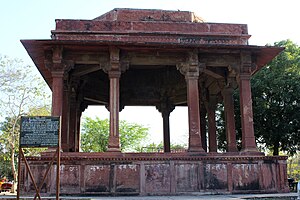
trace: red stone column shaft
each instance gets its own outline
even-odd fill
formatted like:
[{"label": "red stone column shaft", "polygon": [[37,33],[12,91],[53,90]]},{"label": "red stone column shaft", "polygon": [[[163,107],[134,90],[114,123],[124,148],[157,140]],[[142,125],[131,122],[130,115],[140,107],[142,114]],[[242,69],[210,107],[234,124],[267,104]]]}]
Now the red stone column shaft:
[{"label": "red stone column shaft", "polygon": [[120,71],[109,71],[110,87],[110,102],[109,106],[110,114],[110,132],[108,144],[108,151],[120,151],[119,131],[119,80],[121,73]]},{"label": "red stone column shaft", "polygon": [[75,152],[75,146],[77,127],[77,112],[76,107],[77,109],[76,100],[76,95],[74,92],[70,97],[69,115],[69,147],[69,151],[74,152]]},{"label": "red stone column shaft", "polygon": [[163,124],[163,136],[164,148],[164,152],[169,152],[171,151],[170,144],[170,133],[169,116],[169,112],[162,112]]},{"label": "red stone column shaft", "polygon": [[52,112],[52,116],[62,116],[63,100],[63,78],[64,72],[62,71],[53,71],[52,74]]},{"label": "red stone column shaft", "polygon": [[208,128],[209,146],[209,152],[217,152],[217,147],[216,126],[216,117],[215,113],[216,107],[216,97],[211,97],[210,95],[209,100],[209,102],[207,108],[208,124]]},{"label": "red stone column shaft", "polygon": [[225,124],[226,131],[227,147],[227,151],[230,152],[237,152],[236,137],[236,132],[234,114],[234,104],[233,93],[234,89],[232,88],[226,88],[228,87],[224,88],[222,93],[223,93],[224,104]]},{"label": "red stone column shaft", "polygon": [[199,100],[198,77],[192,77],[186,76],[187,86],[187,96],[189,124],[189,151],[204,151],[203,147],[202,146],[201,136],[200,125],[200,114],[199,109],[200,111]]},{"label": "red stone column shaft", "polygon": [[201,134],[202,144],[204,151],[207,152],[207,143],[206,128],[206,114],[207,112],[204,106],[203,105],[202,107],[200,103],[200,129]]},{"label": "red stone column shaft", "polygon": [[239,90],[240,92],[240,105],[241,115],[242,135],[242,151],[257,151],[255,140],[253,122],[252,100],[251,93],[251,85],[250,80],[251,76],[247,74],[247,75],[240,74]]},{"label": "red stone column shaft", "polygon": [[65,85],[64,87],[64,94],[63,101],[62,122],[63,126],[61,126],[61,147],[64,152],[68,152],[69,150],[69,126],[68,128],[69,120],[69,94],[67,89]]},{"label": "red stone column shaft", "polygon": [[169,152],[171,151],[170,144],[170,127],[169,118],[170,114],[175,108],[175,106],[170,102],[169,101],[167,97],[166,96],[162,98],[160,104],[156,106],[156,107],[160,113],[161,112],[163,120],[163,136],[164,148],[164,152]]},{"label": "red stone column shaft", "polygon": [[83,111],[79,110],[77,112],[77,117],[76,124],[77,122],[76,129],[77,129],[76,134],[75,148],[75,152],[79,152],[80,150],[80,143],[81,139],[80,128],[81,120],[82,112]]}]

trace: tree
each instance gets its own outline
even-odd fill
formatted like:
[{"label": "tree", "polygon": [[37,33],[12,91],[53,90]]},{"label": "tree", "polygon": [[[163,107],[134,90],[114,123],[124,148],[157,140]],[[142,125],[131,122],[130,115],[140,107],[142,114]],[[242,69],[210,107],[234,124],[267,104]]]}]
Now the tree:
[{"label": "tree", "polygon": [[[270,63],[254,75],[251,80],[254,122],[255,135],[257,139],[258,148],[262,150],[272,150],[274,155],[278,155],[280,150],[285,151],[292,155],[298,150],[300,149],[300,47],[289,40],[274,43],[276,47],[285,47],[285,50]],[[219,149],[223,150],[226,149],[226,136],[224,127],[225,123],[224,120],[223,106],[219,106],[217,114],[218,120],[218,143]],[[240,105],[239,98],[239,92],[237,89],[234,93],[235,117],[236,125],[237,145],[240,150],[241,148],[241,139],[242,135],[241,130]]]},{"label": "tree", "polygon": [[[158,144],[157,144],[153,142],[154,143],[151,143],[140,148],[141,149],[136,149],[140,152],[149,152],[147,153],[154,152],[163,152],[164,150],[163,142],[161,142]],[[171,152],[180,152],[187,151],[187,145],[183,144],[172,144],[171,142],[170,146]]]},{"label": "tree", "polygon": [[9,161],[10,159],[12,173],[14,181],[16,181],[16,163],[15,154],[18,149],[19,127],[20,117],[23,115],[28,115],[30,108],[41,108],[50,103],[50,96],[46,85],[36,71],[32,66],[26,65],[20,60],[0,56],[0,78],[1,82],[0,89],[0,106],[2,113],[0,133],[0,138],[4,151],[10,155]]},{"label": "tree", "polygon": [[275,46],[282,47],[286,49],[267,66],[261,70],[253,77],[252,82],[253,107],[254,111],[254,124],[259,144],[260,143],[265,144],[267,148],[273,150],[273,155],[278,155],[280,150],[285,151],[292,155],[298,150],[300,149],[300,48],[289,40],[288,40],[275,43]]},{"label": "tree", "polygon": [[[81,143],[81,147],[82,151],[87,152],[104,152],[107,150],[109,133],[109,123],[108,119],[102,120],[97,117],[94,119],[88,117],[84,119],[82,127]],[[121,151],[126,152],[130,151],[134,151],[139,148],[141,144],[145,141],[148,135],[148,128],[144,127],[141,125],[134,123],[129,123],[125,121],[121,120],[119,127],[120,133],[120,137]]]},{"label": "tree", "polygon": [[288,177],[290,178],[294,178],[296,181],[300,181],[300,155],[298,152],[298,154],[291,157],[290,156],[287,162],[287,169]]}]

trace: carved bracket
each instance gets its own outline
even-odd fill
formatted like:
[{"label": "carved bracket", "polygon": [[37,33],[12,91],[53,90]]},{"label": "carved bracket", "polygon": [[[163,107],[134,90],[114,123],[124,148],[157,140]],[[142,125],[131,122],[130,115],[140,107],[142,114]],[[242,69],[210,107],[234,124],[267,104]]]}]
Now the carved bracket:
[{"label": "carved bracket", "polygon": [[114,46],[110,46],[109,50],[110,56],[110,61],[102,66],[100,66],[103,70],[106,73],[110,73],[108,72],[114,71],[125,72],[129,67],[129,60],[125,57],[120,58],[120,49]]},{"label": "carved bracket", "polygon": [[188,52],[187,59],[186,57],[186,62],[184,62],[177,64],[177,68],[180,72],[181,74],[185,75],[186,78],[198,78],[199,76],[200,69],[201,65],[199,65],[198,57],[198,53],[197,50],[192,51]]},{"label": "carved bracket", "polygon": [[74,62],[71,60],[64,60],[63,57],[63,47],[61,46],[57,46],[52,49],[53,50],[45,51],[45,58],[44,63],[46,68],[55,76],[67,76],[67,74],[74,66]]},{"label": "carved bracket", "polygon": [[160,104],[156,106],[156,108],[158,111],[164,115],[167,114],[165,115],[169,115],[175,108],[174,104],[166,97],[164,97],[160,102]]},{"label": "carved bracket", "polygon": [[253,60],[251,52],[246,51],[242,51],[244,52],[241,52],[241,61],[240,74],[249,75],[247,74],[251,75],[256,71],[257,67],[256,63],[253,62]]}]

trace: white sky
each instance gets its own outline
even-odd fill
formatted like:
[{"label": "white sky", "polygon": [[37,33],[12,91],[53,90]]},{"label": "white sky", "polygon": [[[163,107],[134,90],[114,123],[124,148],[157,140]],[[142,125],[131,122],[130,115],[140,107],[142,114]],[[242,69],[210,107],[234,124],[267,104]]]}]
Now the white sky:
[{"label": "white sky", "polygon": [[[249,1],[237,0],[105,0],[53,0],[49,1],[33,0],[2,0],[0,6],[0,54],[8,56],[12,58],[22,58],[26,64],[34,65],[20,42],[20,39],[50,39],[50,31],[55,29],[55,19],[92,19],[105,13],[115,8],[134,8],[178,10],[195,12],[199,16],[203,18],[206,22],[229,23],[237,23],[248,24],[248,32],[252,36],[249,41],[250,45],[259,45],[272,44],[277,41],[289,39],[300,45],[300,0],[253,0]],[[153,107],[133,109],[125,108],[120,114],[120,118],[131,122],[135,122],[150,127],[151,140],[157,143],[162,140],[162,121],[160,113]],[[171,132],[171,141],[175,143],[186,143],[187,141],[187,121],[187,111],[183,108],[176,108],[171,114],[170,122]],[[97,115],[101,118],[106,118],[110,115],[104,109],[89,108],[84,114],[84,116],[93,116]]]}]

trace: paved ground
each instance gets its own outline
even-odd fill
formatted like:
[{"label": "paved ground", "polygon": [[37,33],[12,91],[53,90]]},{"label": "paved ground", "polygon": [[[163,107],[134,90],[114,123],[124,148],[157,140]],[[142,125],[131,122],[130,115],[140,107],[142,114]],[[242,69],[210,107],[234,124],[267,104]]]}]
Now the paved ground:
[{"label": "paved ground", "polygon": [[[276,199],[280,199],[284,197],[288,197],[283,199],[294,200],[298,199],[297,198],[297,193],[281,193],[279,194],[244,194],[230,195],[232,194],[224,195],[214,195],[196,194],[188,196],[133,196],[120,196],[116,197],[102,196],[87,196],[83,197],[71,196],[61,196],[61,199],[64,200],[84,199],[89,200],[200,200],[215,200],[213,199],[220,200],[225,200],[254,199],[263,199],[269,197],[273,197]],[[4,193],[0,193],[0,198],[1,200],[8,199],[6,200],[16,199],[16,195],[6,192]],[[26,200],[33,199],[33,197],[22,197],[19,199]],[[43,198],[42,196],[42,199],[49,199],[53,200],[56,198],[54,197],[49,197]]]}]

